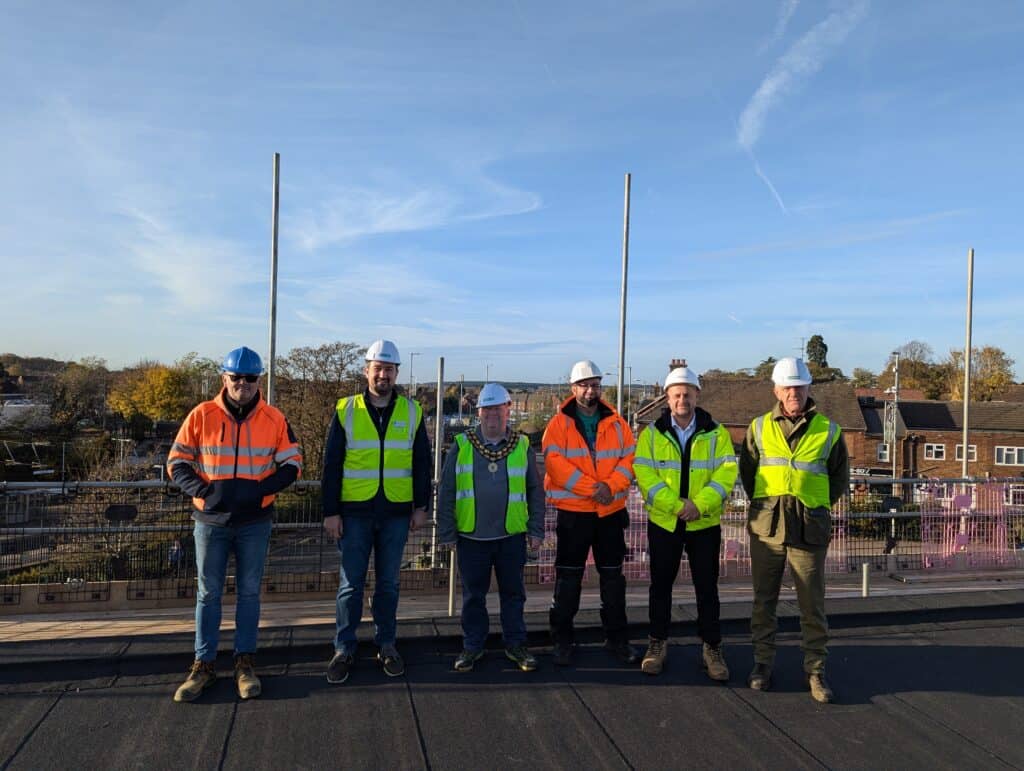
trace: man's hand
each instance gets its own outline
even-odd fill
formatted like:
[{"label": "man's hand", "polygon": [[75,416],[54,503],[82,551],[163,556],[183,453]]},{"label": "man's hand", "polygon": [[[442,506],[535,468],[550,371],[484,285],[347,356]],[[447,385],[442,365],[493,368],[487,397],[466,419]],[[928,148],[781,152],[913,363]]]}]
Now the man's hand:
[{"label": "man's hand", "polygon": [[543,543],[543,538],[529,536],[527,537],[528,549],[530,551],[538,551],[541,547]]},{"label": "man's hand", "polygon": [[341,517],[338,515],[333,515],[325,518],[323,522],[323,526],[327,534],[331,539],[336,540],[341,538],[343,531],[343,526]]},{"label": "man's hand", "polygon": [[410,530],[414,531],[426,524],[428,517],[426,508],[415,508],[412,514],[410,522]]},{"label": "man's hand", "polygon": [[694,521],[700,518],[701,514],[691,499],[684,499],[682,505],[676,513],[677,517],[685,521]]},{"label": "man's hand", "polygon": [[607,484],[599,481],[596,492],[590,497],[600,505],[607,505],[611,503],[613,499],[610,489]]}]

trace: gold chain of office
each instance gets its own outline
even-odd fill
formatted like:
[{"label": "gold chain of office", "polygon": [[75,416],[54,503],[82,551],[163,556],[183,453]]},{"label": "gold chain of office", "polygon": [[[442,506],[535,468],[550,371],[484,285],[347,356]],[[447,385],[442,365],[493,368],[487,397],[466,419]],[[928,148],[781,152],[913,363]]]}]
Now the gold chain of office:
[{"label": "gold chain of office", "polygon": [[515,430],[511,430],[505,444],[501,449],[495,450],[485,447],[479,437],[477,431],[470,431],[466,434],[473,448],[485,458],[493,463],[502,460],[512,453],[518,444],[519,438],[519,432]]}]

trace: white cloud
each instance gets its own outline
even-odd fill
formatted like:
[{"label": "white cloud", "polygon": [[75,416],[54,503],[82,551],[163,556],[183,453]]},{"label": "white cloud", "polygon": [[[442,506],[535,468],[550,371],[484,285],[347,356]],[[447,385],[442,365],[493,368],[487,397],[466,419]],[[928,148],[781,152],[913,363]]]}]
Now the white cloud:
[{"label": "white cloud", "polygon": [[772,47],[782,39],[784,35],[789,22],[799,5],[799,0],[784,0],[780,6],[775,27],[770,36],[761,47],[762,52]]},{"label": "white cloud", "polygon": [[763,131],[766,114],[790,91],[799,85],[800,81],[819,71],[830,52],[840,45],[866,14],[868,7],[868,0],[858,0],[844,8],[833,12],[805,34],[778,59],[773,68],[761,83],[741,114],[737,134],[739,145],[750,152],[758,141]]}]

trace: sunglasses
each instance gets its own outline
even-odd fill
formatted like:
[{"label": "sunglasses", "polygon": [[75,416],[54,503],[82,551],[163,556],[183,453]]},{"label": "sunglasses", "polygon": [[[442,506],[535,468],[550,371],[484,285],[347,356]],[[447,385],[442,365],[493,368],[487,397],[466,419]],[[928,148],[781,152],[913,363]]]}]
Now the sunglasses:
[{"label": "sunglasses", "polygon": [[245,374],[247,375],[233,374],[228,373],[228,378],[234,383],[238,383],[244,380],[247,383],[255,383],[259,380],[259,375]]}]

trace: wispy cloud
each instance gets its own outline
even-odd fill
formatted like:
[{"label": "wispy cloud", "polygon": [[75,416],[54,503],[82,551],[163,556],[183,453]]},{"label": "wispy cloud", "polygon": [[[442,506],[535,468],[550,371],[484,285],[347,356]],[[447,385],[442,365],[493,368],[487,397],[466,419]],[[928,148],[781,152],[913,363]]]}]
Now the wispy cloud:
[{"label": "wispy cloud", "polygon": [[788,24],[798,7],[800,0],[783,0],[780,6],[777,18],[776,25],[769,38],[764,42],[760,48],[762,52],[768,50],[780,41],[785,34]]},{"label": "wispy cloud", "polygon": [[[763,132],[767,114],[790,92],[821,69],[829,54],[841,44],[867,13],[868,0],[857,0],[845,7],[834,11],[808,31],[779,58],[770,72],[762,81],[741,114],[737,129],[737,142],[751,156],[756,172],[769,188],[783,212],[787,211],[780,195],[758,163],[753,151]],[[796,6],[796,2],[789,2],[783,9],[780,21],[787,23]]]}]

